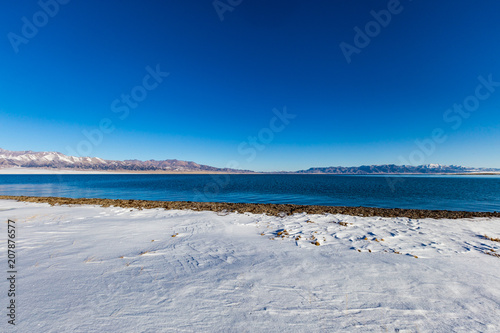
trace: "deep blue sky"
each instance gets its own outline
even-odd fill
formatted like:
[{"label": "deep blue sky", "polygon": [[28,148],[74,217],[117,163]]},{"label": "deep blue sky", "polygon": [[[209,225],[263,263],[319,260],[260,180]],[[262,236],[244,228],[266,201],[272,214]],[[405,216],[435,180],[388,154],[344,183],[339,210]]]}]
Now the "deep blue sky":
[{"label": "deep blue sky", "polygon": [[[78,152],[109,159],[181,159],[221,167],[233,159],[240,168],[259,170],[296,170],[310,167],[415,162],[491,167],[500,167],[500,86],[478,89],[483,99],[469,117],[446,111],[456,104],[478,101],[474,96],[480,76],[500,83],[500,2],[445,1],[403,0],[396,7],[393,1],[299,1],[245,0],[224,13],[222,22],[211,1],[180,0],[150,1],[122,1],[73,0],[59,8],[57,13],[44,24],[40,5],[35,1],[8,1],[0,14],[1,39],[0,88],[0,147],[11,150]],[[149,67],[157,67],[170,74],[121,120],[122,112],[113,112],[112,103],[142,83]],[[394,10],[390,22],[373,33],[367,46],[352,54],[348,63],[339,45],[343,42],[354,45],[355,27],[365,30],[365,25],[375,19],[369,12],[387,10],[388,6]],[[268,138],[274,109],[296,115],[284,128],[276,121],[272,141],[256,142],[261,150],[253,149],[249,137]],[[115,131],[103,134],[102,141],[89,146],[82,131],[95,131],[103,118],[110,119]],[[40,26],[37,33],[20,42],[13,34],[23,39],[24,16],[31,24],[35,18]],[[435,128],[441,128],[447,140],[420,148],[414,140],[429,142]]]}]

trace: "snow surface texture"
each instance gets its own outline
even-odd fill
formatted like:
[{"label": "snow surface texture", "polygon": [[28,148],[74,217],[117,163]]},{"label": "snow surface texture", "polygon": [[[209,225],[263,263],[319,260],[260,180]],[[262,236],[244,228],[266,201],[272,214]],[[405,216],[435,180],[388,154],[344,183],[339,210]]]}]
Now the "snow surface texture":
[{"label": "snow surface texture", "polygon": [[[1,315],[0,331],[35,332],[335,332],[498,332],[500,327],[500,258],[485,252],[500,253],[500,243],[484,238],[484,234],[494,238],[500,237],[500,219],[443,220],[395,218],[355,217],[340,215],[297,215],[280,218],[263,215],[167,210],[136,210],[87,206],[56,206],[0,200],[0,218],[4,221],[0,237],[2,266],[7,266],[6,251],[7,219],[17,220],[17,326],[8,328],[6,314]],[[5,314],[7,279],[0,278],[0,290]]]}]

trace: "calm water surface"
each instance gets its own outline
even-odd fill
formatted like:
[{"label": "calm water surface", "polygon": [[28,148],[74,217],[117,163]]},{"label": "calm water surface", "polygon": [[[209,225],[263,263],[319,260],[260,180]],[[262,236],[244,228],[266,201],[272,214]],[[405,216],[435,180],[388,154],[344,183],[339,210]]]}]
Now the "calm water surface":
[{"label": "calm water surface", "polygon": [[500,176],[369,176],[347,175],[146,175],[0,175],[0,195],[57,196],[79,198],[142,199],[149,200],[238,202],[259,203],[282,203],[393,208],[437,209],[479,211],[500,211]]}]

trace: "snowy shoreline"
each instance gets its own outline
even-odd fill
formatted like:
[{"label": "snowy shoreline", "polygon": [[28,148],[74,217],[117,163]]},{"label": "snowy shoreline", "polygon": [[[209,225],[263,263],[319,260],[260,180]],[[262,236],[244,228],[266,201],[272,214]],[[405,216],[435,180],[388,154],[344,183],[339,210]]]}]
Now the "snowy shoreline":
[{"label": "snowy shoreline", "polygon": [[[281,217],[258,214],[183,210],[145,209],[83,205],[52,206],[47,203],[20,202],[0,199],[0,219],[16,221],[19,292],[16,296],[18,319],[16,326],[19,332],[104,331],[128,332],[147,331],[177,332],[280,332],[369,331],[430,332],[497,332],[500,326],[497,314],[500,303],[500,258],[488,254],[500,253],[500,243],[483,237],[499,238],[500,234],[500,218],[448,219],[425,219],[364,217],[335,214],[297,214]],[[6,223],[3,223],[0,252],[6,253]],[[7,279],[0,279],[0,290],[8,290]],[[0,327],[7,325],[5,317]]]},{"label": "snowy shoreline", "polygon": [[174,201],[132,200],[88,198],[47,197],[25,196],[16,196],[0,195],[0,199],[16,200],[29,202],[48,203],[51,205],[75,205],[83,204],[98,205],[104,207],[114,206],[115,207],[145,209],[159,208],[168,209],[187,209],[199,211],[230,212],[265,214],[275,216],[291,215],[296,213],[319,214],[339,214],[357,216],[399,217],[416,218],[457,219],[481,217],[500,218],[500,212],[480,212],[436,210],[409,209],[387,208],[334,206],[278,204],[212,202]]}]

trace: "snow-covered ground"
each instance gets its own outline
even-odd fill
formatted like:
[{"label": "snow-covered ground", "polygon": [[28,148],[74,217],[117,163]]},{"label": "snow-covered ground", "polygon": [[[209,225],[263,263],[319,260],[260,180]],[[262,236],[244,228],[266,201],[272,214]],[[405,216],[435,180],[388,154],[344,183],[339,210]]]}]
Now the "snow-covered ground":
[{"label": "snow-covered ground", "polygon": [[[263,215],[184,211],[142,210],[88,206],[56,206],[0,200],[0,216],[2,221],[0,250],[3,270],[0,285],[2,315],[0,331],[35,332],[336,332],[500,332],[500,258],[484,252],[500,253],[500,244],[481,236],[500,237],[500,219],[445,220],[394,218],[355,217],[340,215],[296,215],[282,218]],[[7,278],[7,219],[16,220],[17,261],[16,328],[8,327],[6,314],[8,282]]]}]

